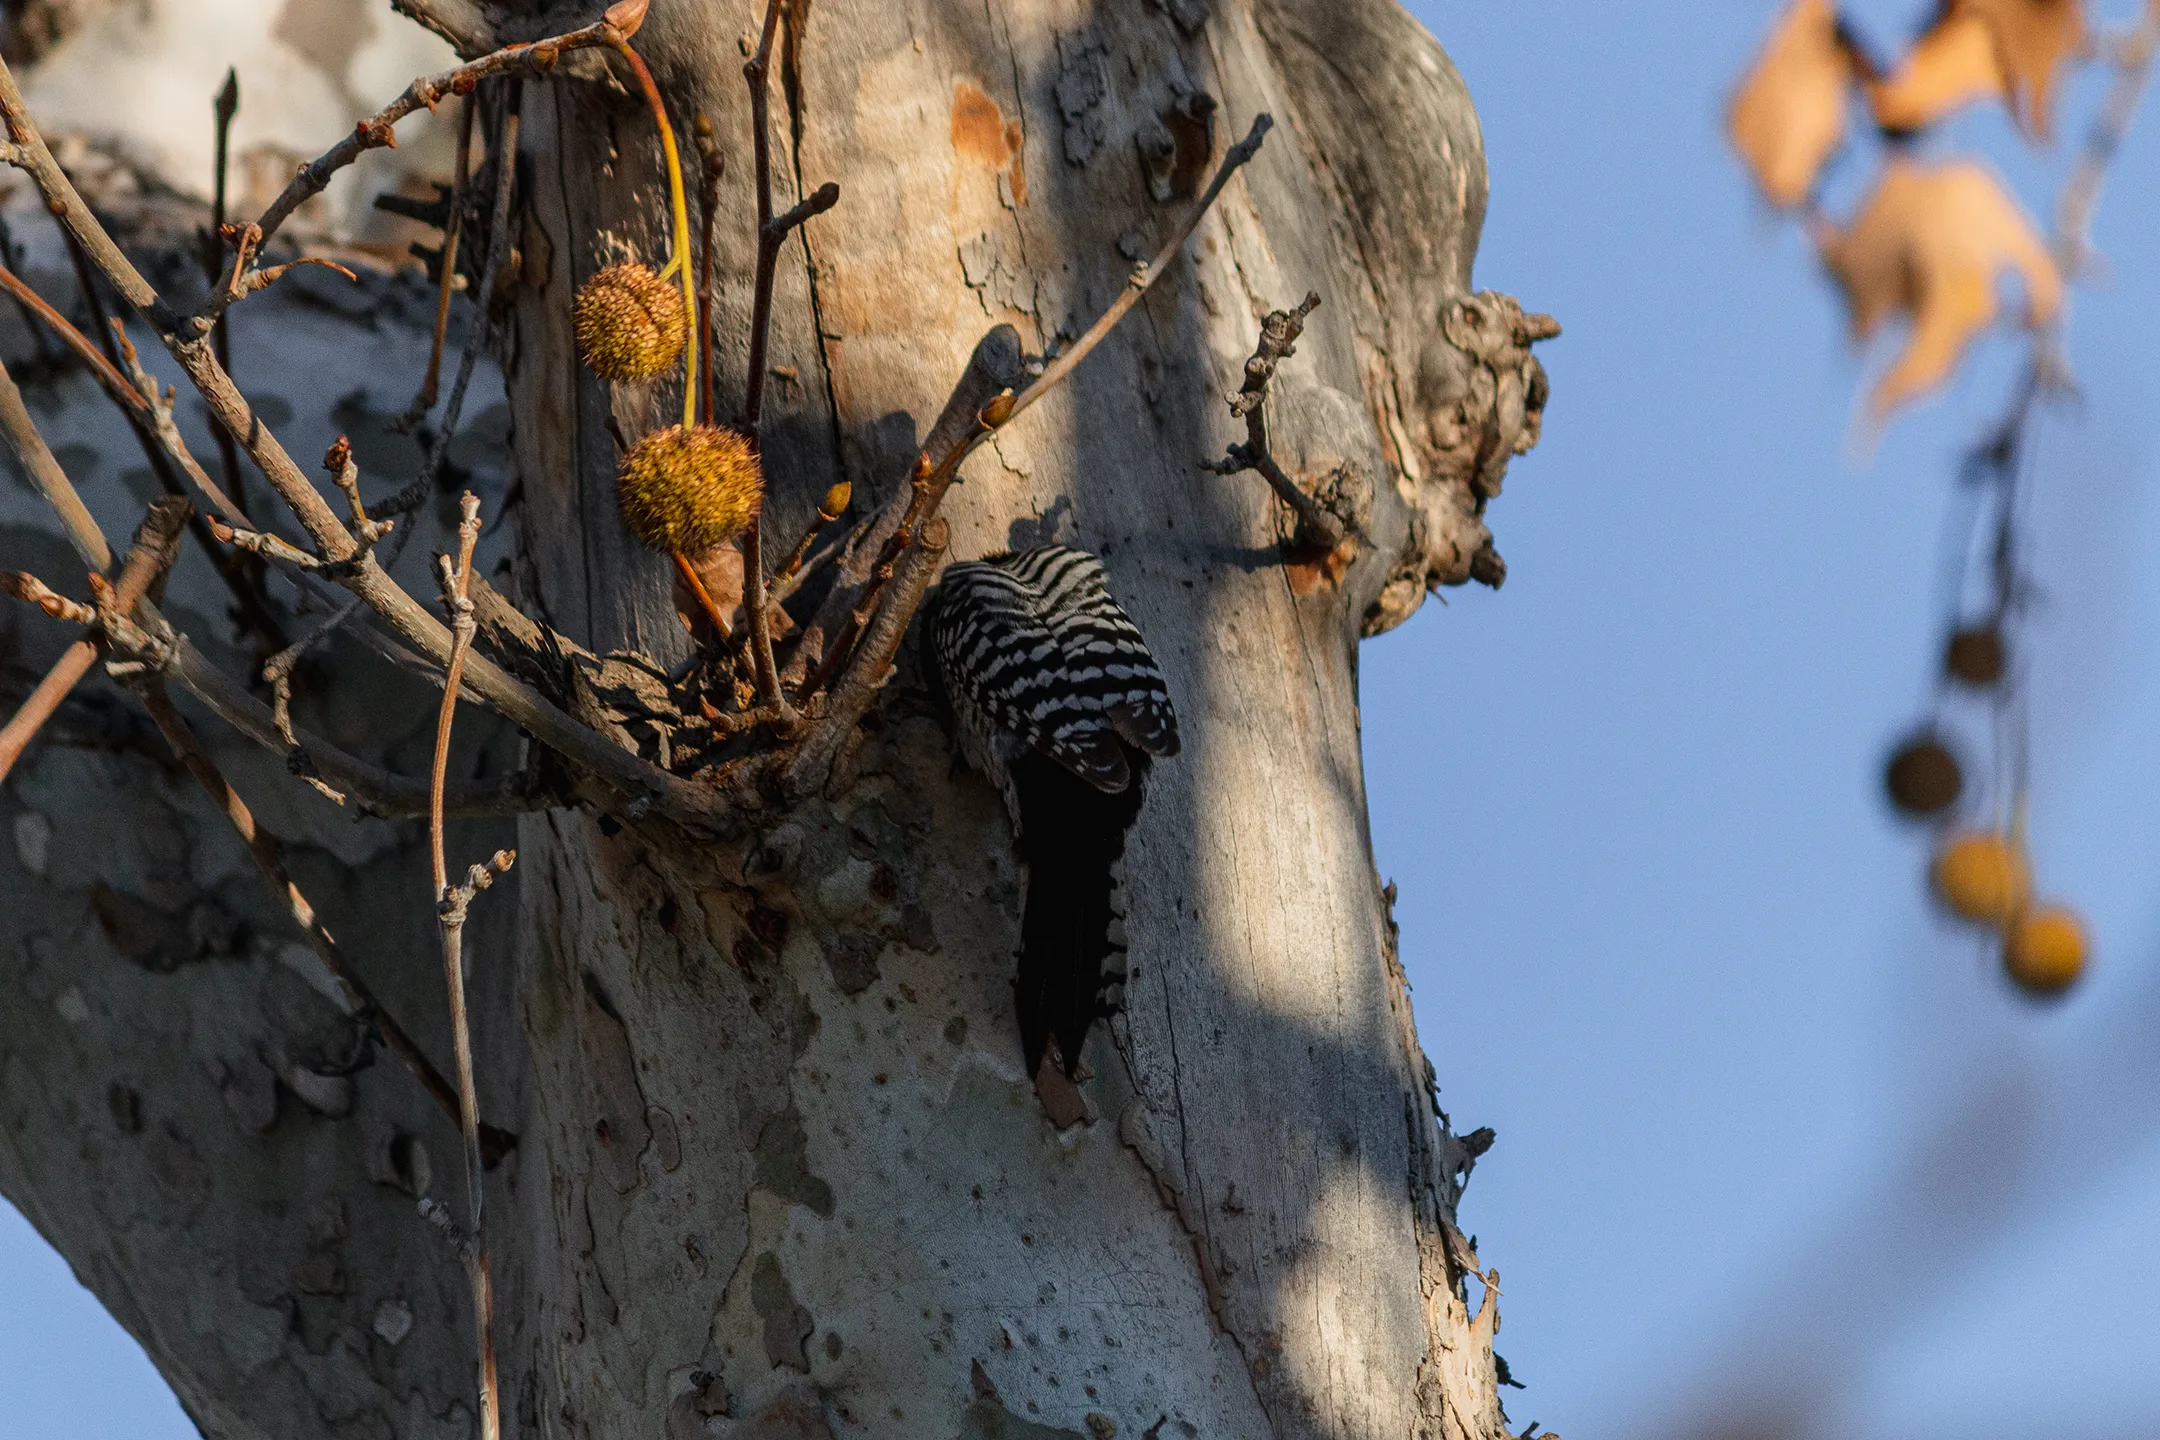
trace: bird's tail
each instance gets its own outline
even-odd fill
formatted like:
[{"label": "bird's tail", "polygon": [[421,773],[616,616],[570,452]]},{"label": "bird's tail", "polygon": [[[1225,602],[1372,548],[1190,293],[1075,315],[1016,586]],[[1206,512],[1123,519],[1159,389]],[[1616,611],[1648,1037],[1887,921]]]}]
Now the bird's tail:
[{"label": "bird's tail", "polygon": [[1113,870],[1123,853],[1127,831],[1139,812],[1148,756],[1132,752],[1132,780],[1124,790],[1106,794],[1047,758],[1031,754],[1014,765],[1012,775],[1021,808],[1021,851],[1029,870],[1016,981],[1016,1005],[1029,1075],[1037,1074],[1046,1053],[1054,1044],[1062,1070],[1070,1077],[1079,1068],[1082,1045],[1094,1021],[1110,1013],[1105,994],[1123,977],[1122,948],[1109,937],[1115,911]]}]

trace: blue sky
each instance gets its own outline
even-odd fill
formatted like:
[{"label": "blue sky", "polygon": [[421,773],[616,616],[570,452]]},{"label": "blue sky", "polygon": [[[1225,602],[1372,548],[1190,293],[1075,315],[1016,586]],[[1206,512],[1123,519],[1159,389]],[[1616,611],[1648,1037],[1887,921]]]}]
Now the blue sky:
[{"label": "blue sky", "polygon": [[[1764,1434],[1935,1437],[2160,1431],[2160,1125],[2154,1121],[2156,796],[2160,671],[2146,637],[2160,618],[2148,435],[2160,277],[2149,124],[2120,155],[2096,233],[2105,273],[2076,297],[2071,342],[2084,399],[2040,427],[2032,538],[2044,599],[2033,619],[2033,847],[2040,884],[2089,916],[2100,957],[2088,985],[2065,1005],[2039,1010],[2004,990],[1983,947],[1932,917],[1918,886],[1925,844],[1878,802],[1879,758],[1919,705],[1939,641],[1937,552],[1958,455],[2001,401],[2017,348],[1995,340],[1945,396],[1900,419],[1872,452],[1854,436],[1854,398],[1875,357],[1851,353],[1836,300],[1798,234],[1757,203],[1718,135],[1721,101],[1772,20],[1771,3],[1608,6],[1537,0],[1492,6],[1414,4],[1451,51],[1480,106],[1494,182],[1477,281],[1557,314],[1567,334],[1543,350],[1555,391],[1542,448],[1517,464],[1491,518],[1511,579],[1499,596],[1469,590],[1363,651],[1367,763],[1381,866],[1394,876],[1423,1037],[1460,1126],[1495,1125],[1501,1138],[1472,1179],[1463,1219],[1503,1278],[1501,1350],[1531,1389],[1510,1395],[1511,1414],[1574,1435],[1701,1433],[1705,1413],[1780,1417]],[[1931,148],[1980,148],[2043,215],[2069,154],[2025,156],[1993,117],[1974,117]],[[1892,53],[1929,6],[1905,0],[1846,7]],[[1872,162],[1857,152],[1832,179],[1832,206],[1850,204]],[[2095,74],[2073,89],[2067,134],[2080,134],[2100,88]]]},{"label": "blue sky", "polygon": [[[1467,588],[1364,650],[1364,719],[1381,867],[1401,884],[1400,921],[1424,1039],[1456,1123],[1500,1132],[1471,1183],[1462,1219],[1503,1277],[1501,1350],[1530,1389],[1508,1394],[1512,1415],[1577,1437],[1709,1434],[1710,1417],[1754,1417],[1762,1434],[1939,1440],[2073,1434],[2093,1440],[2160,1432],[2160,932],[2160,666],[2150,643],[2160,612],[2160,509],[2150,503],[2152,377],[2160,373],[2160,119],[2145,117],[2118,161],[2095,233],[2106,267],[2077,294],[2070,341],[2083,399],[2041,425],[2032,535],[2044,597],[2032,620],[2033,848],[2041,886],[2082,909],[2098,941],[2095,973],[2067,1004],[2039,1010],[2005,991],[1983,946],[1933,917],[1920,891],[1925,840],[1887,816],[1876,795],[1880,756],[1921,702],[1938,639],[1937,551],[1957,456],[2001,399],[2017,349],[1996,339],[1945,395],[1901,419],[1872,450],[1854,440],[1854,401],[1872,358],[1851,353],[1836,302],[1796,232],[1757,204],[1717,134],[1722,97],[1771,22],[1772,1],[1616,6],[1572,0],[1418,4],[1467,77],[1485,125],[1494,195],[1477,279],[1561,318],[1544,446],[1518,464],[1491,517],[1512,578],[1499,596]],[[0,1410],[23,1435],[164,1440],[193,1433],[141,1357],[19,1219],[0,1208]],[[1976,116],[1945,139],[1993,155],[2031,208],[2045,211],[2068,153],[2020,154],[1999,121]],[[1921,18],[1925,0],[1848,5],[1886,52]],[[1858,153],[1833,178],[1833,206],[1848,204],[1871,163]],[[2073,87],[2066,134],[2079,134],[2098,90],[2093,75]]]}]

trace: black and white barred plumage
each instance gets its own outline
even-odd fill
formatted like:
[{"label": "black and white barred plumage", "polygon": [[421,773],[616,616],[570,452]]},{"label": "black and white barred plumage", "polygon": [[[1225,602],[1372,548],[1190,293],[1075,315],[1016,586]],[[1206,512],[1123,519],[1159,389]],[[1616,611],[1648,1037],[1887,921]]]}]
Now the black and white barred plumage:
[{"label": "black and white barred plumage", "polygon": [[1033,1074],[1053,1041],[1065,1072],[1075,1071],[1087,1029],[1104,1012],[1105,964],[1117,949],[1110,941],[1112,873],[1140,804],[1151,759],[1178,753],[1176,715],[1162,675],[1137,628],[1108,592],[1099,559],[1069,546],[1048,546],[949,566],[938,590],[928,628],[929,645],[968,761],[1002,790],[1030,874],[1016,987],[1024,1053]]}]

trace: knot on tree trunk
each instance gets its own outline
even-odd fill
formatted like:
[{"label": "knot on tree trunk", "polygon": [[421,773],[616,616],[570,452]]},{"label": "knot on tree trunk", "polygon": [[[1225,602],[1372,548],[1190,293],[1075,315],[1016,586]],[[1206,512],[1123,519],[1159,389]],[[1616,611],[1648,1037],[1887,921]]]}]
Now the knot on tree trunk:
[{"label": "knot on tree trunk", "polygon": [[1498,589],[1507,574],[1482,517],[1487,502],[1500,493],[1509,461],[1536,446],[1549,393],[1548,377],[1530,347],[1561,332],[1552,316],[1525,311],[1517,299],[1491,290],[1448,299],[1419,353],[1399,461],[1398,487],[1412,515],[1400,561],[1365,617],[1364,635],[1381,634],[1406,620],[1433,588],[1475,580]]}]

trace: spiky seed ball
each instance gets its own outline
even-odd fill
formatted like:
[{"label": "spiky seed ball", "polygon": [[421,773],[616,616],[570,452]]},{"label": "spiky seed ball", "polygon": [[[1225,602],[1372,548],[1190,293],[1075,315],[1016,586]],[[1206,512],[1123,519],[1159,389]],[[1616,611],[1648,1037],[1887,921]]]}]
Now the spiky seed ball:
[{"label": "spiky seed ball", "polygon": [[1908,740],[1892,756],[1886,769],[1885,785],[1892,802],[1905,814],[1920,817],[1939,815],[1955,804],[1962,790],[1962,774],[1953,753],[1934,735],[1923,733]]},{"label": "spiky seed ball", "polygon": [[1946,673],[1963,684],[1976,688],[1988,688],[2001,680],[2007,667],[2006,647],[2001,632],[1991,625],[1958,630],[1946,643],[1944,663]]},{"label": "spiky seed ball", "polygon": [[2061,994],[2077,981],[2085,964],[2087,946],[2083,928],[2075,913],[2064,907],[2046,906],[2022,914],[2006,929],[2003,956],[2006,970],[2013,982],[2029,993],[2046,996]]},{"label": "spiky seed ball", "polygon": [[1972,832],[1952,837],[1939,853],[1932,869],[1936,892],[1950,911],[1970,921],[2001,926],[2023,908],[2029,889],[2029,871],[2024,855],[2009,837],[1999,833]]},{"label": "spiky seed ball", "polygon": [[575,308],[575,334],[588,365],[603,379],[620,382],[646,382],[666,373],[680,361],[687,341],[688,326],[682,292],[644,265],[623,261],[605,267],[591,277],[578,295]]},{"label": "spiky seed ball", "polygon": [[734,430],[711,426],[688,428],[678,425],[647,434],[622,458],[618,478],[618,502],[628,529],[643,543],[659,551],[696,556],[741,535],[756,513],[763,493],[760,459],[746,438]]}]

